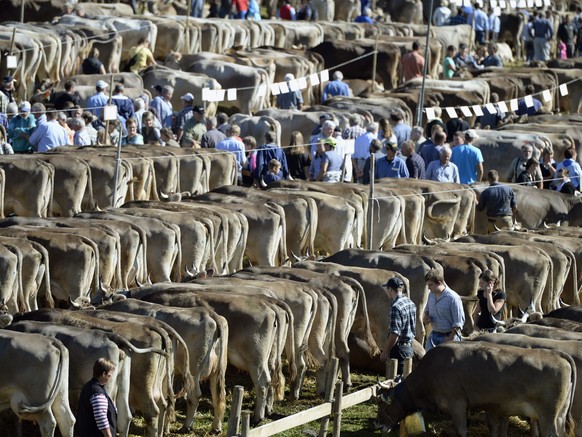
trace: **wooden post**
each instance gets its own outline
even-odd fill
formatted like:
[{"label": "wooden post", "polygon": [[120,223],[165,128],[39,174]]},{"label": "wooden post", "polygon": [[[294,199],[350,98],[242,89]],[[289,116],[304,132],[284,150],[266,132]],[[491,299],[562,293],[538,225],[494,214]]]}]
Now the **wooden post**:
[{"label": "wooden post", "polygon": [[373,226],[374,204],[374,189],[375,159],[375,155],[370,153],[370,174],[369,172],[370,180],[370,188],[368,204],[367,228],[367,239],[368,237],[367,246],[367,250],[372,250],[373,234]]},{"label": "wooden post", "polygon": [[397,359],[390,359],[386,364],[386,379],[392,380],[395,379],[396,375],[397,375],[398,361]]},{"label": "wooden post", "polygon": [[406,378],[412,371],[412,358],[407,358],[404,360],[403,377]]},{"label": "wooden post", "polygon": [[12,35],[11,39],[10,54],[11,55],[15,54],[14,53],[15,37],[16,30],[16,27],[13,27]]},{"label": "wooden post", "polygon": [[187,49],[183,51],[188,54],[192,53],[191,52],[190,43],[190,35],[189,28],[190,30],[189,22],[189,18],[192,11],[192,0],[188,0],[188,8],[186,16],[186,43]]},{"label": "wooden post", "polygon": [[[110,122],[108,119],[105,123],[105,145],[110,145],[109,126]],[[110,75],[109,90],[109,98],[108,105],[111,106],[112,104],[113,83],[113,74]],[[104,111],[104,109],[101,110]],[[122,131],[123,129],[120,130]],[[121,136],[121,131],[120,133]]]},{"label": "wooden post", "polygon": [[243,399],[244,393],[244,389],[241,385],[234,386],[234,391],[232,395],[232,399],[229,419],[228,426],[227,437],[234,436],[238,435],[238,429],[240,421],[241,414],[241,410]]},{"label": "wooden post", "polygon": [[[328,372],[326,376],[326,390],[324,402],[329,403],[333,401],[335,384],[338,372],[339,364],[339,359],[334,357],[330,361],[328,365]],[[327,433],[327,429],[329,422],[329,417],[324,417],[326,418],[321,419],[320,429],[319,433],[319,437],[326,437]]]},{"label": "wooden post", "polygon": [[20,22],[23,23],[24,21],[25,2],[25,1],[26,0],[21,0],[21,7]]},{"label": "wooden post", "polygon": [[377,30],[374,48],[373,62],[372,77],[372,82],[370,86],[370,93],[373,93],[374,89],[374,86],[376,78],[376,74],[377,60],[378,50],[379,38],[381,31],[379,26],[376,26]]},{"label": "wooden post", "polygon": [[250,429],[250,418],[253,412],[246,410],[242,413],[242,422],[241,437],[247,437]]},{"label": "wooden post", "polygon": [[335,383],[335,398],[333,402],[332,408],[333,422],[333,437],[340,437],[341,433],[342,404],[343,390],[343,381],[340,380]]}]

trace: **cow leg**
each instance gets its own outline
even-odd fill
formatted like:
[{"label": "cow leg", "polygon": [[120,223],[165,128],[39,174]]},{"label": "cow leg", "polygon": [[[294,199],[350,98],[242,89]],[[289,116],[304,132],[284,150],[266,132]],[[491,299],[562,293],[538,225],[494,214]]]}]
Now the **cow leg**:
[{"label": "cow leg", "polygon": [[467,406],[463,403],[456,404],[450,405],[450,410],[454,428],[456,432],[459,437],[467,437]]},{"label": "cow leg", "polygon": [[118,386],[116,398],[117,416],[117,428],[118,432],[121,437],[127,437],[129,433],[129,429],[132,417],[131,410],[129,404],[129,392],[130,388],[129,386],[131,367],[131,357],[124,354],[123,362],[119,364],[118,375]]},{"label": "cow leg", "polygon": [[[219,379],[220,377],[219,372],[213,372],[210,376],[210,387],[214,413],[212,429],[212,432],[220,434],[222,431],[222,423],[224,418],[226,405],[224,401],[225,397],[225,392],[219,393],[220,388],[219,387]],[[220,384],[221,387],[224,387],[224,384]]]},{"label": "cow leg", "polygon": [[487,412],[486,415],[487,422],[490,432],[490,437],[498,437],[499,435],[500,419],[499,415],[491,413],[492,412]]},{"label": "cow leg", "polygon": [[53,414],[49,408],[46,411],[36,416],[36,420],[39,426],[42,437],[53,437],[56,427],[57,423]]},{"label": "cow leg", "polygon": [[74,426],[75,422],[75,418],[69,406],[68,393],[59,393],[55,398],[55,400],[52,406],[52,412],[53,412],[59,427],[62,437],[73,437]]},{"label": "cow leg", "polygon": [[253,426],[259,423],[264,419],[268,392],[268,388],[271,384],[271,378],[268,369],[264,366],[256,366],[256,368],[252,369],[250,375],[255,387],[256,396],[253,420]]},{"label": "cow leg", "polygon": [[194,417],[198,407],[200,398],[202,394],[199,382],[199,378],[195,378],[195,382],[194,382],[187,395],[187,412],[180,432],[183,433],[189,432],[192,428],[192,425],[194,421]]}]

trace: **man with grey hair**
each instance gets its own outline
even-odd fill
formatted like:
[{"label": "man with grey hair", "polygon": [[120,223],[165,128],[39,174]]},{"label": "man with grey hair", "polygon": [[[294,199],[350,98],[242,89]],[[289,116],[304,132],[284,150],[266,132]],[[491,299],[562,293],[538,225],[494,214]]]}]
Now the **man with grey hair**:
[{"label": "man with grey hair", "polygon": [[[522,145],[521,150],[522,154],[518,157],[514,159],[510,165],[509,172],[507,176],[507,181],[514,183],[519,175],[526,169],[526,163],[530,158],[534,157],[539,159],[539,153],[535,157],[533,151],[534,153],[533,145],[529,142],[527,142]],[[538,188],[542,188],[542,184],[543,178],[539,166],[537,167],[535,176],[534,180],[536,181],[535,183]]]},{"label": "man with grey hair", "polygon": [[325,86],[322,97],[322,103],[331,98],[335,96],[350,96],[351,92],[350,88],[347,84],[343,82],[343,75],[341,71],[338,70],[333,73],[333,81],[331,81]]},{"label": "man with grey hair", "polygon": [[334,130],[336,126],[335,122],[331,120],[327,120],[323,122],[320,133],[314,138],[312,140],[310,151],[310,155],[313,160],[314,155],[315,156],[317,145],[320,141],[327,139],[333,136]]},{"label": "man with grey hair", "polygon": [[342,134],[342,139],[355,139],[361,135],[365,134],[366,130],[361,126],[361,122],[362,118],[359,114],[351,114],[348,118],[349,125]]},{"label": "man with grey hair", "polygon": [[37,128],[41,125],[47,122],[46,113],[46,109],[45,105],[39,102],[36,103],[32,104],[31,108],[31,112],[35,118],[36,120],[36,124]]},{"label": "man with grey hair", "polygon": [[201,148],[216,148],[217,144],[226,139],[226,135],[221,132],[217,129],[217,118],[213,116],[209,116],[205,118],[206,132],[202,135],[201,142]]},{"label": "man with grey hair", "polygon": [[146,104],[143,98],[139,97],[135,99],[134,100],[134,117],[136,120],[137,124],[138,132],[141,132],[142,128],[142,119],[143,115],[146,111]]},{"label": "man with grey hair", "polygon": [[419,152],[421,144],[423,144],[426,140],[425,136],[424,135],[424,129],[420,126],[414,126],[411,128],[410,139],[414,143],[416,152]]},{"label": "man with grey hair", "polygon": [[171,85],[165,85],[161,87],[161,93],[153,99],[150,105],[150,108],[153,109],[156,116],[160,122],[163,127],[172,128],[173,118],[173,109],[171,99],[173,95],[174,89]]},{"label": "man with grey hair", "polygon": [[448,145],[443,145],[440,151],[440,159],[430,162],[426,170],[425,179],[442,182],[460,183],[459,172],[457,166],[453,163],[449,161],[452,155],[452,151]]},{"label": "man with grey hair", "polygon": [[354,153],[352,156],[352,161],[357,183],[363,183],[363,172],[366,161],[370,155],[370,147],[371,141],[378,138],[378,131],[379,127],[377,122],[370,122],[366,128],[366,133],[357,137],[354,144]]},{"label": "man with grey hair", "polygon": [[295,78],[292,73],[288,73],[283,77],[288,87],[288,91],[284,93],[282,92],[276,96],[276,106],[280,109],[301,110],[303,106],[303,99],[300,89],[292,90],[290,84]]},{"label": "man with grey hair", "polygon": [[73,144],[76,146],[87,146],[91,145],[91,140],[83,119],[75,117],[68,120],[68,125],[74,132],[74,137]]},{"label": "man with grey hair", "polygon": [[216,149],[230,152],[234,154],[236,158],[237,163],[239,186],[242,181],[241,171],[246,162],[245,145],[240,139],[240,126],[233,124],[229,127],[228,136],[216,144]]}]

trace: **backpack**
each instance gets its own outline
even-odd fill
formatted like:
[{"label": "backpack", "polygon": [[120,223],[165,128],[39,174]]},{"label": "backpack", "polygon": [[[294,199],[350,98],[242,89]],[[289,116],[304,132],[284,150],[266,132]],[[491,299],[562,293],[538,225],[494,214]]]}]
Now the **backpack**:
[{"label": "backpack", "polygon": [[122,70],[124,72],[131,72],[131,68],[136,64],[137,60],[137,56],[142,50],[141,48],[140,50],[136,52],[134,56],[133,56],[127,61]]}]

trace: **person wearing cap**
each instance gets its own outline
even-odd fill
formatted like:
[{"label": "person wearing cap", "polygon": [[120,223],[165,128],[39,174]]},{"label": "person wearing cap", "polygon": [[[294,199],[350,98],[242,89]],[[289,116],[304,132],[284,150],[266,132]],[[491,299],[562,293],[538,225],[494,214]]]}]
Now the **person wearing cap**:
[{"label": "person wearing cap", "polygon": [[281,163],[282,179],[287,179],[289,174],[286,157],[283,149],[276,144],[276,133],[272,131],[268,131],[265,135],[265,144],[258,149],[256,155],[256,166],[254,176],[256,186],[259,186],[261,178],[268,173],[268,164],[272,159],[276,159]]},{"label": "person wearing cap", "polygon": [[[228,137],[217,129],[217,118],[213,116],[209,116],[205,118],[206,132],[202,135],[201,142],[201,148],[216,148],[217,144],[221,142]],[[244,147],[243,152],[244,154]]]},{"label": "person wearing cap", "polygon": [[185,123],[192,118],[193,114],[193,107],[194,97],[191,93],[187,93],[180,97],[183,102],[183,109],[177,114],[176,119],[176,123],[175,130],[176,138],[178,142],[181,140],[184,130]]},{"label": "person wearing cap", "polygon": [[389,359],[398,359],[398,374],[402,374],[405,358],[413,358],[413,342],[416,330],[416,305],[404,293],[405,285],[401,278],[393,277],[383,284],[387,296],[391,302],[389,324],[389,333],[380,356],[381,361],[386,361]]},{"label": "person wearing cap", "polygon": [[34,117],[31,113],[31,104],[27,101],[22,101],[18,107],[19,113],[10,120],[7,132],[8,138],[12,145],[15,153],[33,153],[33,148],[28,139],[36,126],[36,121]]},{"label": "person wearing cap", "polygon": [[486,210],[488,220],[487,233],[495,232],[498,229],[512,229],[513,225],[513,221],[512,217],[516,210],[516,198],[512,188],[506,185],[499,183],[499,176],[497,170],[489,170],[487,178],[490,185],[480,194],[478,203],[476,209],[480,211]]},{"label": "person wearing cap", "polygon": [[448,7],[449,3],[447,0],[441,0],[440,4],[434,11],[432,17],[432,23],[436,26],[444,26],[451,15],[451,9]]},{"label": "person wearing cap", "polygon": [[155,97],[150,104],[150,108],[153,108],[156,115],[162,126],[165,127],[172,128],[173,120],[173,109],[171,99],[173,95],[174,89],[171,85],[165,85],[161,87],[161,93]]},{"label": "person wearing cap", "polygon": [[431,162],[428,166],[425,173],[424,179],[441,182],[456,183],[460,183],[459,173],[456,165],[450,161],[452,154],[452,150],[446,145],[440,149],[440,158]]},{"label": "person wearing cap", "polygon": [[112,96],[112,104],[116,105],[118,114],[120,121],[123,125],[129,119],[134,117],[134,108],[133,101],[124,95],[124,85],[120,83],[115,85],[114,92]]},{"label": "person wearing cap", "polygon": [[[321,140],[317,147],[318,149],[318,155],[320,160],[319,165],[319,172],[316,176],[314,180],[332,183],[340,182],[343,162],[341,156],[336,151],[337,141],[333,138],[327,138],[322,140]],[[323,148],[323,154],[321,152]]]},{"label": "person wearing cap", "polygon": [[58,120],[59,112],[55,111],[50,111],[46,113],[47,122],[37,127],[28,140],[37,152],[46,152],[54,148],[61,146],[72,144],[72,141],[70,141],[66,130],[61,125]]},{"label": "person wearing cap", "polygon": [[199,105],[194,105],[192,111],[192,117],[185,122],[183,134],[180,140],[181,145],[183,141],[186,137],[199,143],[201,140],[203,135],[206,131],[206,126],[204,122],[204,116],[205,112],[203,107]]},{"label": "person wearing cap", "polygon": [[444,279],[444,275],[441,269],[433,268],[425,276],[425,282],[430,292],[423,316],[423,323],[431,325],[431,331],[426,340],[425,348],[426,352],[435,347],[443,343],[451,341],[461,341],[461,331],[465,322],[465,317],[461,299],[458,294],[447,286]]},{"label": "person wearing cap", "polygon": [[343,82],[343,73],[338,70],[333,73],[333,80],[329,82],[325,87],[322,96],[321,104],[322,103],[335,96],[350,96],[351,92],[350,88],[347,84]]},{"label": "person wearing cap", "polygon": [[386,155],[384,159],[379,160],[376,164],[375,169],[375,179],[388,178],[409,178],[409,173],[405,161],[397,156],[398,148],[396,143],[386,143],[385,146]]},{"label": "person wearing cap", "polygon": [[473,184],[482,180],[483,174],[483,159],[481,151],[471,143],[479,137],[474,129],[470,129],[464,132],[465,138],[465,144],[453,147],[453,152],[450,160],[458,167],[459,171],[460,182],[463,184]]},{"label": "person wearing cap", "polygon": [[303,106],[303,100],[301,92],[299,89],[292,91],[290,88],[290,82],[295,79],[293,73],[288,73],[283,77],[289,88],[288,92],[278,94],[276,98],[276,104],[279,109],[284,109],[301,110]]},{"label": "person wearing cap", "polygon": [[[9,104],[11,102],[17,102],[14,95],[15,91],[15,86],[16,80],[11,76],[9,75],[4,77],[0,89],[2,93],[7,99]],[[2,108],[1,112],[5,112],[5,108]]]},{"label": "person wearing cap", "polygon": [[103,113],[103,107],[108,105],[109,99],[107,94],[106,96],[106,91],[109,87],[106,81],[102,80],[98,80],[96,83],[96,93],[88,98],[87,101],[88,110],[93,114],[102,119]]}]

